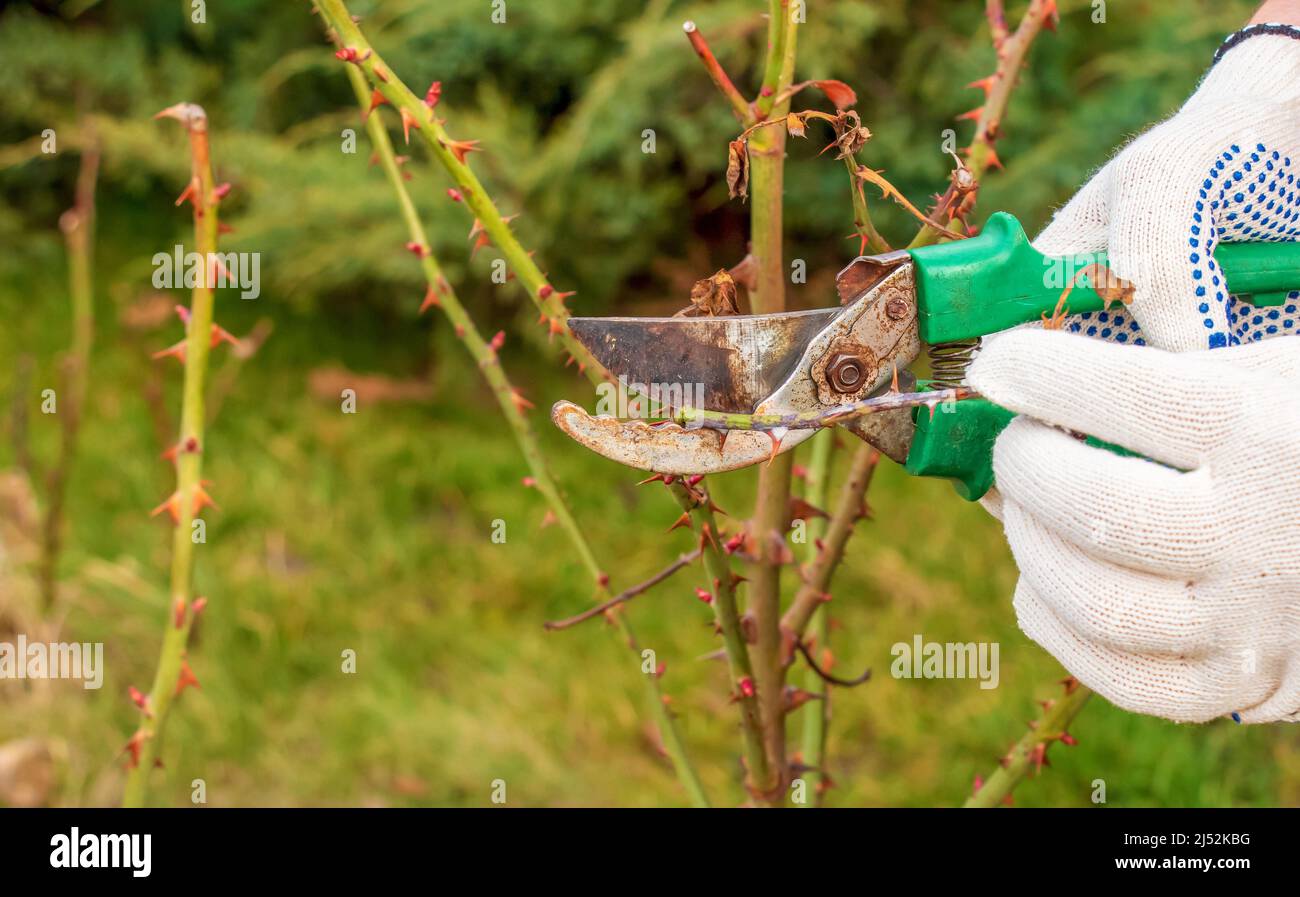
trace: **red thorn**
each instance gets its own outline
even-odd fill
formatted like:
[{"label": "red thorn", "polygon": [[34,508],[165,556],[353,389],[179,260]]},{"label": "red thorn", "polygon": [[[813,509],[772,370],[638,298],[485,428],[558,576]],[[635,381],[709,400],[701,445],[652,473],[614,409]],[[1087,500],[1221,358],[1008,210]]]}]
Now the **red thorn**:
[{"label": "red thorn", "polygon": [[170,515],[174,524],[178,524],[180,519],[180,500],[178,494],[173,492],[165,501],[150,512],[150,517],[157,516],[165,511]]},{"label": "red thorn", "polygon": [[1067,746],[1075,746],[1079,743],[1076,738],[1067,732],[1062,734],[1060,737],[1060,741]]},{"label": "red thorn", "polygon": [[440,81],[435,80],[431,84],[427,91],[423,101],[432,111],[439,102],[442,90],[442,86]]},{"label": "red thorn", "polygon": [[239,347],[239,340],[222,327],[214,323],[211,325],[210,348],[215,348],[223,342],[231,344],[232,346]]},{"label": "red thorn", "polygon": [[745,676],[740,679],[738,683],[741,692],[744,697],[749,698],[753,697],[756,692],[752,678]]},{"label": "red thorn", "polygon": [[131,700],[147,717],[152,715],[148,706],[148,698],[133,686],[128,686],[128,693]]},{"label": "red thorn", "polygon": [[978,121],[982,113],[982,107],[980,107],[961,114],[955,117],[957,121],[965,120]]},{"label": "red thorn", "polygon": [[419,258],[423,258],[430,252],[427,248],[419,242],[414,241],[410,241],[404,244],[404,248],[409,252],[415,255]]},{"label": "red thorn", "polygon": [[218,510],[218,507],[204,488],[209,483],[206,481],[202,481],[194,487],[192,502],[192,516],[198,516],[205,507],[211,507]]},{"label": "red thorn", "polygon": [[152,353],[152,359],[156,361],[167,357],[171,357],[185,365],[185,341],[182,341]]},{"label": "red thorn", "polygon": [[232,186],[228,181],[214,187],[212,192],[210,201],[214,204],[221,202],[232,190]]},{"label": "red thorn", "polygon": [[518,388],[512,388],[511,393],[511,399],[515,408],[519,413],[523,413],[528,410],[536,407],[522,395]]},{"label": "red thorn", "polygon": [[201,687],[198,679],[194,674],[187,661],[183,660],[181,670],[178,679],[174,694],[176,696],[180,695],[187,686],[191,686],[195,688]]},{"label": "red thorn", "polygon": [[996,73],[970,83],[965,86],[969,89],[973,89],[977,88],[982,90],[987,96],[996,80]]},{"label": "red thorn", "polygon": [[335,53],[336,58],[351,63],[358,63],[364,61],[370,57],[373,51],[368,48],[363,54],[358,52],[356,48],[352,47],[346,47],[339,50]]},{"label": "red thorn", "polygon": [[699,484],[706,476],[702,474],[698,474],[689,476],[686,481],[687,486],[693,487]]},{"label": "red thorn", "polygon": [[173,627],[179,629],[184,625],[187,607],[187,605],[184,598],[178,597],[173,604]]},{"label": "red thorn", "polygon": [[218,221],[218,234],[229,234],[235,232],[235,228],[223,221]]},{"label": "red thorn", "polygon": [[527,488],[532,488],[536,487],[536,480],[531,476],[524,476],[521,481],[522,485]]},{"label": "red thorn", "polygon": [[684,526],[693,530],[693,526],[689,512],[684,511],[674,522],[668,529],[667,532],[671,532],[678,528]]},{"label": "red thorn", "polygon": [[459,202],[463,201],[463,196],[456,188],[447,188],[447,195],[455,202]]},{"label": "red thorn", "polygon": [[388,83],[388,76],[382,68],[378,66],[374,66],[372,69],[374,75],[381,83]]},{"label": "red thorn", "polygon": [[419,310],[419,314],[423,314],[428,309],[432,307],[440,307],[440,301],[437,292],[431,284],[427,289]]},{"label": "red thorn", "polygon": [[506,337],[503,329],[497,332],[489,343],[490,348],[495,352],[499,352],[504,345]]},{"label": "red thorn", "polygon": [[1004,169],[1004,166],[992,145],[989,145],[986,164],[988,168]]},{"label": "red thorn", "polygon": [[128,763],[128,768],[132,769],[136,768],[139,764],[140,753],[143,743],[147,736],[145,732],[142,730],[136,732],[127,743],[122,752],[130,754],[130,759]]},{"label": "red thorn", "polygon": [[539,299],[545,300],[551,296],[554,292],[553,286],[544,283],[538,288],[537,293]]},{"label": "red thorn", "polygon": [[597,577],[597,583],[602,588],[608,588],[610,581],[610,577],[608,573],[601,571]]},{"label": "red thorn", "polygon": [[192,202],[194,197],[198,195],[198,189],[199,183],[197,179],[192,179],[175,201],[175,206],[179,206],[188,200]]},{"label": "red thorn", "polygon": [[696,588],[696,595],[704,604],[712,604],[714,597],[711,592],[702,588]]},{"label": "red thorn", "polygon": [[368,118],[373,111],[380,106],[389,104],[389,102],[382,92],[377,88],[372,91],[369,104],[363,118]]},{"label": "red thorn", "polygon": [[203,612],[206,607],[207,601],[206,597],[197,597],[192,604],[192,614],[196,617]]},{"label": "red thorn", "polygon": [[404,107],[400,109],[400,115],[403,128],[405,142],[409,145],[409,132],[412,126],[419,130],[420,124],[411,113]]},{"label": "red thorn", "polygon": [[738,533],[734,535],[723,544],[723,550],[728,555],[732,555],[743,546],[745,539],[743,533]]},{"label": "red thorn", "polygon": [[478,144],[480,140],[470,140],[464,141],[450,140],[443,144],[457,159],[460,163],[465,164],[466,156],[472,152],[479,151]]}]

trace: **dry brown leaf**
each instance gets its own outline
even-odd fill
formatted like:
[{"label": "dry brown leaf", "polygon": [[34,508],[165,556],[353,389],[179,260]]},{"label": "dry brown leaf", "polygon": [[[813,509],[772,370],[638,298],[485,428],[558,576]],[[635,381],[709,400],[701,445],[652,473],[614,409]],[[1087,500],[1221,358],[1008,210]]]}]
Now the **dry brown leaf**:
[{"label": "dry brown leaf", "polygon": [[729,192],[729,198],[734,198],[738,196],[743,200],[747,198],[749,175],[749,163],[746,142],[743,138],[729,142],[728,162],[726,176]]},{"label": "dry brown leaf", "polygon": [[691,305],[677,313],[675,317],[706,317],[736,315],[740,314],[736,285],[730,274],[723,268],[711,276],[697,281],[693,287],[690,295]]},{"label": "dry brown leaf", "polygon": [[802,137],[806,137],[805,124],[802,115],[795,113],[791,113],[786,116],[785,124],[788,132],[791,136]]}]

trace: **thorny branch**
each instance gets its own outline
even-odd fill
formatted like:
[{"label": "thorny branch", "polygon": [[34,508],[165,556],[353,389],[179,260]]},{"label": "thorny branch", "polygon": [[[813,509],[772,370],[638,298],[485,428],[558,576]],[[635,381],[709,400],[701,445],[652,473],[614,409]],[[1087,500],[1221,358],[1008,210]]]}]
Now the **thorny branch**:
[{"label": "thorny branch", "polygon": [[[597,601],[608,595],[609,577],[600,566],[583,529],[577,522],[544,460],[536,435],[524,412],[530,405],[510,381],[500,364],[499,351],[504,342],[504,333],[486,341],[444,275],[430,247],[421,219],[408,191],[390,139],[379,115],[374,114],[363,76],[353,67],[348,67],[348,75],[366,118],[366,125],[371,142],[397,198],[410,238],[409,245],[418,256],[428,286],[422,310],[435,306],[445,314],[491,388],[523,454],[531,474],[530,482],[543,496],[559,524],[569,538],[595,584]],[[709,802],[666,705],[656,675],[647,675],[650,704],[667,754],[695,806],[707,807]],[[608,611],[606,617],[617,626],[639,659],[640,649],[630,622],[613,607],[618,600],[605,601],[592,612]]]},{"label": "thorny branch", "polygon": [[942,237],[942,231],[960,226],[960,233],[965,233],[964,216],[973,207],[981,180],[989,169],[1002,167],[994,146],[1000,134],[1011,96],[1032,44],[1044,27],[1055,29],[1058,14],[1055,0],[1031,0],[1014,34],[1008,31],[1002,0],[987,0],[986,9],[998,62],[993,74],[968,86],[985,91],[985,102],[979,107],[957,117],[962,120],[975,120],[976,128],[971,144],[965,150],[965,169],[970,175],[969,183],[959,184],[956,178],[946,194],[939,198],[936,211],[950,218],[945,229],[929,223],[919,231],[908,248],[927,245]]},{"label": "thorny branch", "polygon": [[437,161],[458,185],[448,191],[449,198],[468,209],[479,236],[496,245],[540,312],[539,323],[547,328],[550,338],[558,337],[566,352],[588,378],[599,383],[609,375],[581,343],[574,338],[566,325],[570,314],[563,301],[570,294],[557,291],[512,231],[508,219],[503,217],[480,181],[464,160],[470,152],[477,151],[476,141],[458,141],[451,138],[436,114],[441,92],[441,83],[434,81],[422,100],[412,92],[368,42],[341,0],[311,0],[339,48],[335,56],[365,73],[373,89],[368,107],[387,104],[398,110],[407,142],[413,129],[423,138]]},{"label": "thorny branch", "polygon": [[861,445],[854,456],[849,476],[842,488],[837,505],[829,521],[813,562],[804,574],[803,583],[782,619],[782,629],[789,633],[792,640],[802,642],[804,633],[809,621],[830,598],[828,591],[832,576],[843,556],[845,547],[858,521],[868,516],[865,498],[880,457],[879,453],[870,445]]},{"label": "thorny branch", "polygon": [[836,425],[857,417],[918,406],[924,406],[933,409],[943,404],[981,397],[972,389],[965,386],[945,389],[903,393],[893,393],[835,406],[822,410],[783,414],[771,413],[750,414],[714,411],[684,407],[676,412],[672,422],[690,428],[702,428],[722,430],[750,430],[770,433],[773,442],[773,456],[779,451],[780,441],[786,431],[797,429],[814,429]]},{"label": "thorny branch", "polygon": [[208,262],[192,293],[190,309],[181,317],[187,328],[186,339],[159,355],[175,355],[185,365],[179,440],[167,454],[177,469],[177,489],[154,513],[168,512],[174,526],[168,616],[156,674],[148,696],[131,691],[142,715],[142,724],[127,744],[130,766],[123,799],[124,806],[137,807],[144,803],[147,780],[155,764],[159,743],[172,703],[188,685],[199,686],[185,658],[191,628],[207,601],[201,597],[191,601],[195,545],[190,525],[204,507],[213,506],[202,479],[202,464],[205,448],[205,390],[210,349],[229,336],[213,323],[215,259],[219,229],[217,208],[228,187],[215,185],[209,151],[208,120],[203,108],[192,104],[178,104],[155,115],[179,120],[188,132],[191,155],[191,179],[177,204],[191,202],[197,254]]},{"label": "thorny branch", "polygon": [[973,794],[963,805],[968,808],[984,808],[996,806],[1000,803],[1010,803],[1012,790],[1026,777],[1041,770],[1043,766],[1048,765],[1047,752],[1051,744],[1058,741],[1067,746],[1072,746],[1078,742],[1066,731],[1093,692],[1070,676],[1063,681],[1064,696],[1042,702],[1045,711],[1038,720],[1030,723],[1029,731],[1000,759],[998,768],[985,781],[976,777]]}]

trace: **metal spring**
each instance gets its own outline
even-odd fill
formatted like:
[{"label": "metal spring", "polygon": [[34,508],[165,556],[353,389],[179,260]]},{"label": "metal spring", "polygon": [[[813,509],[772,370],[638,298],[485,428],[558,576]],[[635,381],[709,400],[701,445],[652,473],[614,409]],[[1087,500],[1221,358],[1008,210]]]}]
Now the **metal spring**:
[{"label": "metal spring", "polygon": [[968,367],[980,345],[980,339],[976,337],[945,343],[929,345],[928,351],[931,367],[932,387],[937,388],[953,388],[963,385]]}]

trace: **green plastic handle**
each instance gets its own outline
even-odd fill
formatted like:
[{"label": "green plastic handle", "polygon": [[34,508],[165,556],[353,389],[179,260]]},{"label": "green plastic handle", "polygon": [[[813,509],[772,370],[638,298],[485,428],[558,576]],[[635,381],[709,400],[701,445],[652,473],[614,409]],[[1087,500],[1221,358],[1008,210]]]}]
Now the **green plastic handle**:
[{"label": "green plastic handle", "polygon": [[[1002,211],[991,216],[978,237],[911,250],[917,285],[920,336],[927,344],[944,343],[995,333],[1052,314],[1066,286],[1076,283],[1067,300],[1070,315],[1105,309],[1105,302],[1088,283],[1087,267],[1107,264],[1105,252],[1071,257],[1046,257],[1033,248],[1017,219]],[[994,440],[1014,415],[979,398],[930,411],[924,407],[913,412],[917,430],[905,466],[914,475],[953,478],[959,494],[971,501],[979,498],[992,486],[991,451]],[[1300,242],[1219,244],[1213,255],[1226,280],[1229,291],[1257,305],[1279,305],[1300,288]]]}]

